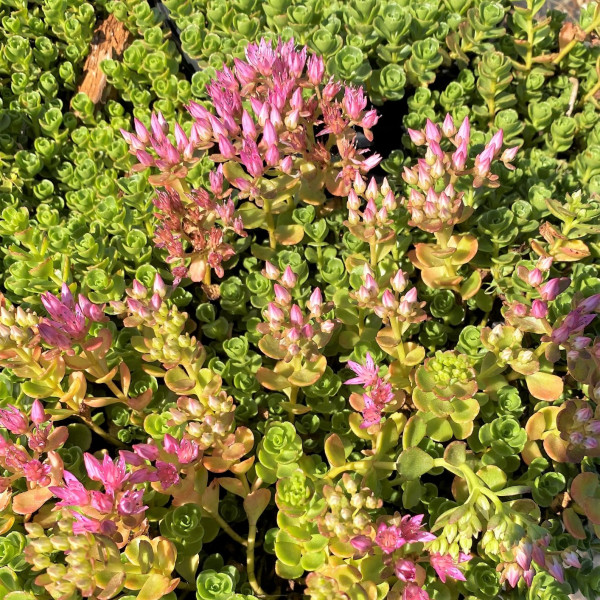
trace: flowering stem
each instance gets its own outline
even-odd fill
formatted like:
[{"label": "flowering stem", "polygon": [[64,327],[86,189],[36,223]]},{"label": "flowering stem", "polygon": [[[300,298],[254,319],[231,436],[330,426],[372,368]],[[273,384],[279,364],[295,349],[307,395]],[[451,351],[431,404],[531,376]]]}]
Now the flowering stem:
[{"label": "flowering stem", "polygon": [[370,266],[374,271],[377,265],[377,246],[375,241],[370,239],[369,243],[370,247]]},{"label": "flowering stem", "polygon": [[270,199],[265,197],[263,200],[263,209],[265,213],[266,224],[269,236],[269,243],[271,249],[276,249],[277,243],[275,236],[275,226],[273,216],[271,210],[271,204]]},{"label": "flowering stem", "polygon": [[76,415],[80,419],[96,434],[103,439],[118,448],[127,448],[126,444],[123,443],[115,437],[106,432],[100,427],[93,422],[91,418],[81,415]]},{"label": "flowering stem", "polygon": [[[291,405],[296,405],[298,396],[299,388],[298,386],[292,386],[290,390],[290,392],[289,401]],[[290,423],[294,423],[295,419],[295,415],[292,409],[290,409],[289,413]]]},{"label": "flowering stem", "polygon": [[398,342],[396,349],[397,351],[397,357],[401,364],[403,362],[406,356],[402,339],[402,331],[399,321],[394,317],[390,317],[390,324],[395,338]]},{"label": "flowering stem", "polygon": [[[86,350],[84,354],[97,369],[100,374],[100,378],[95,375],[96,379],[100,379],[108,374],[108,370],[105,365],[100,362],[97,358],[94,353]],[[112,380],[109,380],[104,382],[107,386],[120,401],[127,405],[129,402],[129,398],[116,386]]]},{"label": "flowering stem", "polygon": [[348,463],[339,467],[330,469],[326,476],[331,479],[346,471],[356,471],[360,472],[361,470],[366,471],[371,468],[386,470],[394,470],[396,467],[396,463],[390,461],[382,462],[366,459],[364,460],[356,461]]},{"label": "flowering stem", "polygon": [[[560,63],[565,56],[571,51],[573,47],[577,44],[578,40],[575,38],[568,43],[556,56],[553,60],[552,64],[556,65]],[[582,30],[587,35],[595,29],[600,23],[600,11],[597,7],[595,16],[592,21],[587,27]]]},{"label": "flowering stem", "polygon": [[262,589],[256,578],[255,571],[255,558],[254,554],[257,528],[257,524],[254,522],[250,522],[247,540],[247,545],[246,558],[248,582],[249,582],[253,590],[259,597],[270,598]]}]

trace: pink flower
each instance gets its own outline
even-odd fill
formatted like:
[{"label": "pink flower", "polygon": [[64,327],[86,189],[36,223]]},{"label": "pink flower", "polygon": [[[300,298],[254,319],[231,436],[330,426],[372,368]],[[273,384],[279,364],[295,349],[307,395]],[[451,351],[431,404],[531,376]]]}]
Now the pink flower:
[{"label": "pink flower", "polygon": [[422,530],[422,523],[424,516],[423,514],[414,516],[406,515],[401,519],[400,529],[403,537],[406,541],[406,543],[423,542],[428,542],[436,539],[436,536],[428,532]]},{"label": "pink flower", "polygon": [[442,555],[438,553],[434,553],[430,555],[430,563],[443,583],[445,583],[448,576],[456,580],[465,581],[466,579],[462,571],[458,568],[458,564],[469,561],[471,557],[468,555],[461,554],[456,562],[450,555]]},{"label": "pink flower", "polygon": [[142,505],[143,500],[144,490],[133,491],[129,490],[120,497],[118,504],[118,513],[124,516],[128,516],[141,513],[149,507]]},{"label": "pink flower", "polygon": [[382,522],[378,527],[375,539],[375,544],[380,547],[385,554],[390,554],[404,545],[406,541],[402,536],[400,528],[393,525],[388,526],[388,525]]},{"label": "pink flower", "polygon": [[179,482],[179,475],[176,467],[172,464],[161,461],[156,461],[156,465],[158,480],[161,484],[163,490],[165,490]]},{"label": "pink flower", "polygon": [[23,470],[25,476],[28,482],[33,482],[38,483],[43,486],[50,484],[50,465],[46,464],[42,464],[39,460],[30,460],[24,465]]},{"label": "pink flower", "polygon": [[398,559],[394,565],[394,569],[396,576],[399,579],[405,582],[414,581],[416,576],[416,566],[414,562],[406,559]]},{"label": "pink flower", "polygon": [[63,474],[63,477],[65,485],[62,487],[52,486],[48,488],[50,492],[60,499],[56,506],[80,506],[82,507],[88,505],[90,501],[90,497],[89,493],[73,474],[65,470]]},{"label": "pink flower", "polygon": [[127,479],[127,474],[124,460],[120,457],[113,462],[108,455],[104,455],[102,464],[92,454],[84,453],[84,461],[88,475],[92,480],[102,482],[107,492],[112,493],[118,490]]},{"label": "pink flower", "polygon": [[366,361],[364,366],[354,361],[348,361],[348,366],[357,376],[343,382],[348,385],[362,385],[366,387],[374,386],[379,378],[378,375],[379,367],[375,365],[374,361],[371,355],[367,351],[366,356]]},{"label": "pink flower", "polygon": [[25,434],[29,428],[29,421],[25,415],[16,407],[13,405],[7,405],[9,406],[5,409],[0,410],[0,425],[12,433],[18,435]]},{"label": "pink flower", "polygon": [[192,462],[197,459],[199,451],[198,445],[194,441],[185,439],[180,442],[172,436],[166,433],[163,440],[163,448],[170,454],[175,454],[180,463],[187,464]]},{"label": "pink flower", "polygon": [[409,584],[404,588],[402,596],[402,600],[429,600],[430,598],[428,594],[424,589],[419,586],[415,584]]},{"label": "pink flower", "polygon": [[60,300],[48,292],[42,294],[41,299],[42,303],[51,317],[50,319],[45,318],[38,327],[41,336],[47,343],[63,350],[69,350],[74,342],[83,340],[87,334],[89,327],[86,323],[86,318],[97,323],[106,320],[103,313],[104,305],[94,305],[84,296],[80,294],[77,305],[67,285],[63,282]]}]

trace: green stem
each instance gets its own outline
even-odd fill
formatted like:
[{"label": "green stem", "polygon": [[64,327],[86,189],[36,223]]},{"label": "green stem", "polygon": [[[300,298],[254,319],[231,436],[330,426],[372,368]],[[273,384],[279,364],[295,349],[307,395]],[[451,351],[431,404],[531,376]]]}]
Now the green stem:
[{"label": "green stem", "polygon": [[247,546],[248,541],[235,532],[223,518],[217,513],[210,511],[203,507],[204,512],[216,521],[224,532],[228,534],[233,540],[244,546]]},{"label": "green stem", "polygon": [[[559,52],[552,62],[552,64],[557,65],[561,62],[563,58],[567,55],[578,42],[580,40],[573,39]],[[596,8],[596,14],[594,18],[588,27],[584,28],[583,32],[587,35],[600,25],[600,6]]]}]

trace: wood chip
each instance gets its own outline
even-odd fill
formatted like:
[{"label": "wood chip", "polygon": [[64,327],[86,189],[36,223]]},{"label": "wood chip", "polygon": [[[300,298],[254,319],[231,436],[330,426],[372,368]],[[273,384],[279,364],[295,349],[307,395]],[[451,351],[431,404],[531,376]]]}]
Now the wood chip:
[{"label": "wood chip", "polygon": [[107,79],[100,67],[101,62],[106,59],[119,58],[129,42],[130,35],[124,24],[118,20],[111,14],[96,28],[91,43],[91,50],[84,65],[84,77],[77,91],[86,93],[95,105],[106,99],[105,94],[107,88]]}]

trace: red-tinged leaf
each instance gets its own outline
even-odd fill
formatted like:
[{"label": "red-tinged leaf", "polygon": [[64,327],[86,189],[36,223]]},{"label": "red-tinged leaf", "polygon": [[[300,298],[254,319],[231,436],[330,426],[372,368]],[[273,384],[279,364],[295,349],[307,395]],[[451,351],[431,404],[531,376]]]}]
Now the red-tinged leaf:
[{"label": "red-tinged leaf", "polygon": [[147,578],[143,586],[136,596],[137,600],[159,600],[167,594],[172,585],[170,577],[152,572]]},{"label": "red-tinged leaf", "polygon": [[67,427],[63,426],[59,426],[52,431],[48,437],[45,449],[46,453],[57,449],[65,443],[68,438],[68,431]]},{"label": "red-tinged leaf", "polygon": [[230,466],[229,470],[235,474],[242,474],[248,472],[254,463],[256,458],[253,456],[242,461]]},{"label": "red-tinged leaf", "polygon": [[291,385],[287,378],[271,370],[261,366],[256,373],[256,377],[260,384],[264,386],[265,388],[276,391],[281,391],[287,388],[291,387]]},{"label": "red-tinged leaf", "polygon": [[564,525],[567,530],[575,539],[582,540],[586,539],[586,532],[580,517],[579,516],[572,507],[567,507],[563,512],[562,516]]},{"label": "red-tinged leaf", "polygon": [[202,463],[208,471],[215,473],[223,473],[230,469],[229,468],[231,461],[226,460],[221,457],[205,457],[202,459]]},{"label": "red-tinged leaf", "polygon": [[324,446],[325,453],[328,461],[332,467],[339,467],[345,464],[346,460],[345,448],[341,439],[337,434],[331,434],[326,440]]},{"label": "red-tinged leaf", "polygon": [[165,383],[169,389],[176,393],[183,394],[187,393],[195,387],[195,382],[191,379],[183,369],[179,367],[175,367],[167,372],[164,378]]},{"label": "red-tinged leaf", "polygon": [[99,408],[115,404],[120,402],[120,400],[116,398],[112,397],[91,397],[85,399],[85,404],[90,407]]},{"label": "red-tinged leaf", "polygon": [[218,514],[219,494],[219,484],[218,480],[213,480],[208,486],[205,491],[202,497],[202,508],[207,512],[211,514]]},{"label": "red-tinged leaf", "polygon": [[96,378],[96,383],[105,383],[111,381],[112,381],[118,370],[118,366],[115,366],[103,376],[97,379]]},{"label": "red-tinged leaf", "polygon": [[261,488],[254,491],[245,498],[243,503],[245,512],[247,514],[250,525],[254,525],[257,523],[258,519],[268,505],[271,498],[271,492],[265,488]]},{"label": "red-tinged leaf", "polygon": [[246,496],[246,491],[242,483],[239,479],[228,477],[219,478],[219,485],[228,491],[243,498]]},{"label": "red-tinged leaf", "polygon": [[539,371],[541,372],[526,376],[526,383],[529,391],[536,399],[550,402],[559,398],[563,392],[564,386],[563,380],[559,376]]},{"label": "red-tinged leaf", "polygon": [[153,396],[153,392],[151,388],[149,388],[140,395],[134,398],[129,398],[128,405],[134,410],[140,412],[144,410],[148,405],[151,401]]},{"label": "red-tinged leaf", "polygon": [[46,488],[36,488],[19,494],[13,497],[12,506],[14,512],[21,515],[27,515],[35,512],[47,501],[54,495]]},{"label": "red-tinged leaf", "polygon": [[300,243],[304,236],[304,228],[298,224],[292,224],[288,225],[282,225],[277,227],[275,231],[275,237],[278,242],[283,245],[295,245]]}]

